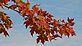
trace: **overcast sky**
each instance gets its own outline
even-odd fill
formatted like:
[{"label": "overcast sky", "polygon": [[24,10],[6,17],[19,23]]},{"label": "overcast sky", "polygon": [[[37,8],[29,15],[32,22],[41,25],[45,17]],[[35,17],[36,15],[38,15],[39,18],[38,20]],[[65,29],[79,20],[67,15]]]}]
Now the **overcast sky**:
[{"label": "overcast sky", "polygon": [[[82,0],[36,0],[32,1],[34,0],[29,1],[33,4],[31,5],[38,3],[40,4],[40,8],[41,8],[48,11],[49,12],[53,15],[54,15],[54,18],[59,19],[65,19],[66,21],[67,17],[74,18],[75,23],[74,28],[75,31],[77,35],[73,37],[67,38],[68,37],[63,37],[63,39],[59,39],[55,41],[50,42],[46,42],[44,46],[82,46],[81,42],[82,44]],[[17,13],[11,10],[9,10],[5,9],[4,11],[10,16],[13,21],[14,25],[13,23],[13,28],[9,30],[8,31],[10,35],[10,37],[5,38],[1,33],[0,36],[0,46],[43,46],[39,43],[40,44],[36,44],[35,40],[36,42],[36,35],[33,36],[35,37],[31,37],[29,30],[28,28],[27,30],[23,24],[23,22],[24,22],[22,17],[20,17],[22,16]],[[0,11],[2,10],[1,8]]]}]

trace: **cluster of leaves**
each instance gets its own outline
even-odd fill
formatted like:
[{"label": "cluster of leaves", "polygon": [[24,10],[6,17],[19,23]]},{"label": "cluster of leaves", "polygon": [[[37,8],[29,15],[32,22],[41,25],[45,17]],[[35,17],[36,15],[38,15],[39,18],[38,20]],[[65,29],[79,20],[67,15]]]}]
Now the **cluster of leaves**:
[{"label": "cluster of leaves", "polygon": [[4,33],[5,36],[9,36],[9,35],[6,30],[7,29],[12,28],[11,23],[12,25],[12,22],[9,18],[11,17],[7,16],[6,15],[4,12],[0,12],[0,33]]},{"label": "cluster of leaves", "polygon": [[[11,6],[7,6],[6,4],[9,0],[3,0],[5,1],[1,0],[0,1],[0,5],[1,7],[5,6],[6,8],[11,9],[19,13],[20,14],[21,14],[25,21],[24,23],[27,29],[27,27],[30,27],[30,32],[33,37],[34,31],[37,35],[38,33],[37,40],[36,38],[37,43],[40,42],[41,42],[43,45],[45,41],[50,41],[54,39],[56,40],[56,38],[62,38],[62,35],[68,36],[68,38],[71,34],[71,36],[75,35],[75,33],[72,27],[74,24],[74,19],[72,18],[68,18],[66,22],[63,20],[57,20],[53,18],[53,15],[52,15],[46,11],[43,10],[38,8],[38,6],[40,5],[36,4],[31,8],[33,9],[30,9],[30,2],[26,2],[26,3],[21,0],[11,0],[12,1],[16,4],[12,4]],[[5,16],[7,15],[3,12],[0,12],[0,18],[3,22],[5,24],[0,24],[1,27],[0,28],[0,32],[5,32],[1,30],[2,28],[6,29],[5,28],[9,29],[7,28],[11,28],[12,21],[10,20],[8,16]],[[7,35],[5,33],[3,34]],[[4,4],[6,5],[3,5]],[[3,17],[4,16],[6,17]]]}]

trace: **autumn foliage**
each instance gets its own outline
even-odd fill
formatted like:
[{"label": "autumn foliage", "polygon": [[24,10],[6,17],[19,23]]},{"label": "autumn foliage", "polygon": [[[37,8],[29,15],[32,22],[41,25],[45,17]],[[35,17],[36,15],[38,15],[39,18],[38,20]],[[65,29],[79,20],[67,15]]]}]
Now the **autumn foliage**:
[{"label": "autumn foliage", "polygon": [[[72,26],[75,24],[74,21],[74,19],[72,18],[68,18],[67,21],[63,20],[57,20],[53,18],[53,15],[52,15],[46,11],[43,10],[37,7],[39,7],[39,4],[35,4],[32,8],[31,10],[30,7],[30,2],[27,1],[26,3],[21,0],[10,0],[12,1],[8,0],[0,0],[0,8],[3,8],[4,11],[4,7],[12,10],[17,12],[23,16],[21,17],[23,17],[25,22],[24,23],[27,29],[28,26],[30,28],[30,32],[33,37],[34,31],[37,35],[38,34],[36,41],[37,43],[40,42],[41,42],[43,45],[45,41],[57,40],[55,39],[58,38],[62,38],[63,35],[68,36],[68,37],[71,36],[75,35],[75,33]],[[12,23],[13,25],[12,21],[11,21],[9,16],[6,15],[8,14],[4,13],[6,12],[0,11],[0,33],[4,33],[5,36],[9,36],[8,32],[6,31],[11,28],[12,28]],[[12,2],[15,3],[9,6],[8,3],[8,2]]]}]

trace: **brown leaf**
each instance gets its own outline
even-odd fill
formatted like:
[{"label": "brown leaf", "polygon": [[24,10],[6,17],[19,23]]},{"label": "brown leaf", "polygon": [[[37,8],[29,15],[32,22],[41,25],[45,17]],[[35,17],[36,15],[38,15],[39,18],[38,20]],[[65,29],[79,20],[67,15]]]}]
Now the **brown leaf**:
[{"label": "brown leaf", "polygon": [[31,35],[33,36],[34,32],[34,30],[30,30]]},{"label": "brown leaf", "polygon": [[4,31],[4,33],[5,37],[9,36],[8,32],[6,31]]}]

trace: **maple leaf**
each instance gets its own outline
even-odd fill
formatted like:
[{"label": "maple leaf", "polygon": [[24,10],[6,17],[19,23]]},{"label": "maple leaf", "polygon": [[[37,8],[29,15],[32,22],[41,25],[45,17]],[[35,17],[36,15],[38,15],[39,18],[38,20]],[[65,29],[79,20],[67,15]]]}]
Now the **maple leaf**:
[{"label": "maple leaf", "polygon": [[38,9],[39,11],[38,6],[40,5],[37,4],[32,7],[32,8],[36,14],[37,12],[38,14]]},{"label": "maple leaf", "polygon": [[21,13],[23,17],[27,14],[30,15],[28,14],[32,14],[32,10],[29,10],[30,6],[30,3],[28,2],[26,3],[22,2],[17,3],[19,4],[19,5],[18,9],[20,13]]},{"label": "maple leaf", "polygon": [[68,22],[70,22],[71,23],[74,19],[68,17]]},{"label": "maple leaf", "polygon": [[27,13],[31,18],[34,14],[33,10],[27,10]]},{"label": "maple leaf", "polygon": [[46,35],[42,34],[43,35],[39,35],[37,39],[37,44],[41,39],[41,42],[43,45],[45,41],[48,41],[48,39]]},{"label": "maple leaf", "polygon": [[29,9],[30,7],[30,3],[28,1],[26,4],[26,9]]},{"label": "maple leaf", "polygon": [[30,22],[29,20],[25,21],[24,24],[26,24],[26,28],[29,26]]},{"label": "maple leaf", "polygon": [[43,11],[41,8],[40,11],[39,9],[37,14],[45,17],[46,15],[47,17],[47,11]]},{"label": "maple leaf", "polygon": [[68,29],[71,31],[69,31],[71,34],[71,36],[76,35],[73,29],[73,28]]}]

